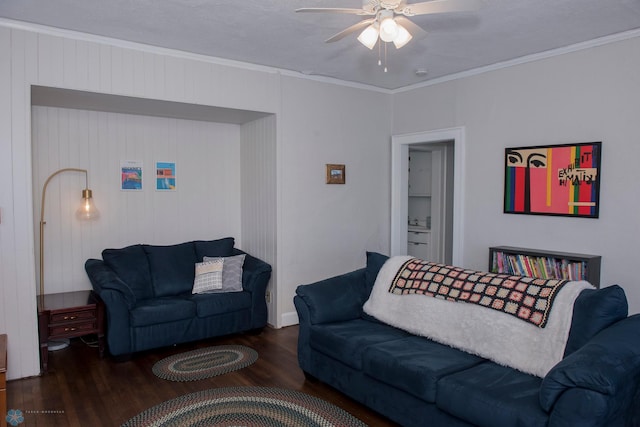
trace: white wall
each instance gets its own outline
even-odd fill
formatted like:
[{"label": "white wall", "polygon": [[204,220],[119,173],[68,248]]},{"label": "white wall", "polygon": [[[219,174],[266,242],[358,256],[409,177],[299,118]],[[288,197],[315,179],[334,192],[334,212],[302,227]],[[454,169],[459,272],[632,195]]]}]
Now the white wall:
[{"label": "white wall", "polygon": [[[277,115],[275,174],[263,173],[260,177],[276,176],[275,191],[276,219],[262,224],[278,227],[257,238],[275,235],[278,241],[265,251],[276,249],[277,293],[276,321],[282,326],[296,322],[292,301],[296,286],[363,266],[365,262],[365,249],[387,251],[389,242],[389,130],[391,126],[390,95],[385,92],[302,79],[266,68],[236,63],[52,29],[0,26],[0,76],[0,176],[3,184],[0,188],[0,331],[9,334],[9,379],[35,375],[39,372],[36,317],[36,241],[33,189],[40,187],[32,176],[31,85],[36,85],[271,113]],[[100,204],[100,194],[108,195],[108,165],[91,165],[90,181],[103,217],[91,228],[110,224],[108,203]],[[325,185],[325,163],[345,163],[347,167],[347,186]],[[191,230],[183,230],[177,234],[148,237],[160,243],[176,238],[182,241],[192,237]],[[126,143],[119,149],[134,161],[139,155],[154,162],[155,153],[126,149]],[[123,246],[133,241],[125,232],[112,240],[108,246]],[[148,128],[137,133],[143,141],[153,137],[154,131]],[[136,194],[118,194],[113,196],[134,203]],[[219,228],[212,225],[200,234],[218,235]],[[157,195],[145,190],[144,196],[161,201]],[[135,129],[141,123],[132,123],[124,128]],[[178,165],[179,180],[185,169]],[[248,239],[247,232],[242,229],[242,240]],[[183,191],[180,187],[175,196],[182,197]],[[93,113],[84,112],[90,121]],[[46,243],[57,245],[50,237]]]},{"label": "white wall", "polygon": [[276,297],[279,289],[274,285],[278,283],[277,258],[277,221],[278,211],[276,202],[278,198],[277,137],[277,117],[273,115],[241,125],[241,210],[243,237],[240,243],[243,250],[271,264],[272,268],[271,280],[266,290],[272,295],[267,299],[268,313],[268,323],[275,326],[280,326],[281,318],[277,311]]},{"label": "white wall", "polygon": [[[89,169],[89,187],[93,190],[95,203],[101,214],[98,221],[84,222],[75,220],[74,213],[79,204],[81,191],[85,186],[84,175],[71,172],[56,176],[48,186],[45,213],[45,281],[47,294],[92,288],[83,267],[86,258],[99,258],[103,249],[138,243],[171,244],[194,239],[210,239],[231,236],[241,243],[240,211],[240,127],[236,125],[60,108],[34,106],[32,110],[32,129],[34,230],[38,230],[42,185],[50,174],[63,167],[77,167]],[[124,160],[143,161],[143,189],[139,191],[121,191],[120,186],[120,163]],[[177,191],[156,191],[155,161],[176,162]]]},{"label": "white wall", "polygon": [[[282,132],[280,168],[282,186],[286,189],[282,194],[279,246],[279,287],[287,291],[280,295],[283,313],[295,313],[291,296],[299,284],[305,284],[365,266],[366,250],[388,253],[390,228],[390,139],[391,113],[389,95],[292,78],[283,80],[281,126]],[[326,164],[346,164],[346,185],[326,184]]]},{"label": "white wall", "polygon": [[[640,239],[640,189],[636,184],[636,161],[640,156],[640,122],[638,116],[640,102],[640,38],[634,38],[461,79],[395,94],[393,134],[399,134],[459,126],[466,126],[466,167],[464,226],[464,263],[467,268],[487,269],[488,246],[505,245],[602,255],[601,286],[618,283],[625,289],[632,313],[640,312],[640,285],[635,268],[637,243]],[[600,219],[513,215],[502,214],[504,161],[504,147],[582,142],[603,141]]]}]

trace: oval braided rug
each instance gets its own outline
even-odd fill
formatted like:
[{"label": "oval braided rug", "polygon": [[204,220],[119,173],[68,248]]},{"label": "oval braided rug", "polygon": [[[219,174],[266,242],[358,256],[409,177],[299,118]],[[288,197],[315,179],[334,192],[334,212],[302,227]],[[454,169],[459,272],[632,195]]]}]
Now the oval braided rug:
[{"label": "oval braided rug", "polygon": [[303,426],[334,427],[367,427],[364,423],[340,408],[325,401],[297,391],[277,388],[257,387],[230,387],[226,388],[211,389],[189,394],[167,401],[148,409],[125,422],[121,427],[156,426],[160,427],[179,426],[276,426],[299,427]]},{"label": "oval braided rug", "polygon": [[223,346],[216,346],[199,349],[174,355],[161,360],[155,363],[152,369],[153,373],[160,378],[173,381],[191,381],[204,379],[223,374],[243,368],[250,365],[256,361],[258,357],[258,353],[254,350],[248,347],[239,345],[225,345]]}]

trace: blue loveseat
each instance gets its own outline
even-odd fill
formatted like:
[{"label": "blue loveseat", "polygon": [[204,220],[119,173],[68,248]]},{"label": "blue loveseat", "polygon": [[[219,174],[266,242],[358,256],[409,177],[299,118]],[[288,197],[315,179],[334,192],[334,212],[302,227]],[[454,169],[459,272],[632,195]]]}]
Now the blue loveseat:
[{"label": "blue loveseat", "polygon": [[[272,271],[270,265],[234,247],[234,239],[230,237],[211,241],[194,241],[168,246],[134,245],[119,249],[107,249],[102,252],[102,260],[90,259],[86,261],[85,268],[94,290],[105,303],[107,328],[106,333],[109,352],[115,356],[126,357],[135,352],[223,335],[261,329],[267,324],[267,311],[265,293]],[[195,264],[203,261],[203,257],[228,257],[245,254],[241,275],[242,290],[238,292],[225,292],[192,294],[195,274]]]},{"label": "blue loveseat", "polygon": [[299,365],[307,376],[326,383],[403,426],[495,426],[582,427],[640,426],[640,315],[627,317],[627,301],[623,290],[618,286],[581,291],[573,306],[573,316],[563,359],[542,379],[384,324],[363,312],[363,305],[371,293],[377,274],[388,257],[374,253],[367,253],[367,264],[365,268],[315,283],[298,287],[294,299],[300,322],[298,348]]}]

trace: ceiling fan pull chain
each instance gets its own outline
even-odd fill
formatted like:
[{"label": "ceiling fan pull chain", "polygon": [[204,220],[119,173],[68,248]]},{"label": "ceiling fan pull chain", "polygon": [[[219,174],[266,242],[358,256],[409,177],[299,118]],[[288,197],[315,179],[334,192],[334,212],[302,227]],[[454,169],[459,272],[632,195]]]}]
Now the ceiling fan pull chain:
[{"label": "ceiling fan pull chain", "polygon": [[382,65],[381,56],[381,45],[382,41],[378,38],[378,42],[377,40],[378,46],[378,66],[380,66]]},{"label": "ceiling fan pull chain", "polygon": [[384,48],[384,72],[386,73],[388,71],[387,66],[387,43],[385,43]]}]

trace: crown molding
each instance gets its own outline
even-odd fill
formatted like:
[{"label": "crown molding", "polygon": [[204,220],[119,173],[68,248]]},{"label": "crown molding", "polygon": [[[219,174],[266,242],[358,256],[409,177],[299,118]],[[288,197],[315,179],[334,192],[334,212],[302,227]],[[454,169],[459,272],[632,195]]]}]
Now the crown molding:
[{"label": "crown molding", "polygon": [[570,53],[618,42],[638,37],[640,37],[640,28],[636,29],[614,34],[583,42],[534,54],[528,55],[510,60],[441,77],[396,89],[392,91],[393,94],[405,92],[442,83],[478,75],[489,72],[550,58]]},{"label": "crown molding", "polygon": [[82,41],[103,44],[116,47],[184,59],[237,68],[245,70],[256,71],[298,78],[302,79],[383,93],[392,94],[391,90],[354,82],[347,81],[320,75],[312,75],[301,72],[222,58],[175,49],[167,48],[87,33],[59,28],[0,17],[0,27],[37,33],[51,36],[67,38]]},{"label": "crown molding", "polygon": [[534,54],[432,79],[418,83],[395,89],[386,89],[370,85],[347,81],[325,76],[309,74],[301,72],[205,55],[180,50],[161,47],[109,37],[10,19],[0,17],[0,27],[27,31],[42,34],[102,44],[150,53],[203,62],[212,64],[268,73],[365,90],[386,94],[396,94],[481,74],[566,54],[622,41],[640,36],[640,28],[618,33],[579,43]]}]

